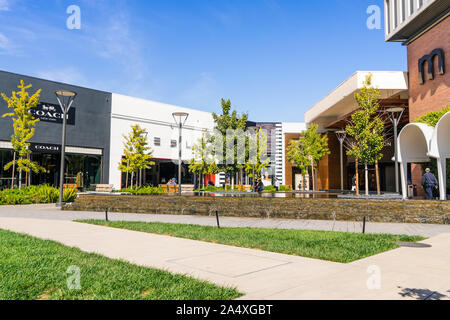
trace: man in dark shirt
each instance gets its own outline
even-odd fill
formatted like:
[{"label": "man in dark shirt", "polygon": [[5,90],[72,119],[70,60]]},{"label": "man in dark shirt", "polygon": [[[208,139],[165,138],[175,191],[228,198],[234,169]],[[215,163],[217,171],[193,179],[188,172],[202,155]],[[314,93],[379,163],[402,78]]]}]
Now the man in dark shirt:
[{"label": "man in dark shirt", "polygon": [[427,198],[430,200],[434,199],[433,198],[433,188],[438,188],[438,181],[433,173],[430,172],[432,171],[428,168],[424,171],[426,172],[423,177],[422,180],[422,184],[424,187],[427,194]]},{"label": "man in dark shirt", "polygon": [[264,185],[261,179],[259,179],[258,178],[257,183],[255,190],[256,189],[255,191],[259,193],[263,192],[265,187],[264,186]]}]

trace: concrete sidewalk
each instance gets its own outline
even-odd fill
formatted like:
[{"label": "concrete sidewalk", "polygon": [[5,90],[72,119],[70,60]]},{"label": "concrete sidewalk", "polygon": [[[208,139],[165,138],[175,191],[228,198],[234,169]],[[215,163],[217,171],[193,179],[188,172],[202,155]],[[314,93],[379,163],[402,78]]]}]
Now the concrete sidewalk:
[{"label": "concrete sidewalk", "polygon": [[349,264],[343,264],[261,251],[145,233],[77,223],[71,221],[15,218],[0,218],[0,228],[58,242],[68,246],[77,247],[86,252],[95,252],[114,259],[122,259],[138,265],[158,268],[177,273],[186,274],[221,285],[236,287],[246,295],[243,299],[436,299],[447,299],[450,295],[450,234],[443,234],[423,242],[433,245],[431,248],[401,248]]},{"label": "concrete sidewalk", "polygon": [[[362,232],[362,222],[311,220],[273,219],[244,218],[234,217],[220,217],[221,226],[226,227],[241,227],[264,228],[291,229],[336,231],[347,232]],[[105,219],[105,213],[89,212],[62,211],[53,204],[45,205],[5,206],[0,206],[0,217],[13,217],[38,219],[61,220],[98,219]],[[450,233],[450,225],[419,224],[385,223],[373,223],[369,221],[366,226],[366,233],[384,233],[395,234],[418,235],[426,237],[430,237],[438,235],[442,233]],[[128,213],[109,213],[109,219],[113,221],[132,221],[172,223],[191,224],[209,226],[216,226],[216,218],[205,216],[171,215],[136,214]]]}]

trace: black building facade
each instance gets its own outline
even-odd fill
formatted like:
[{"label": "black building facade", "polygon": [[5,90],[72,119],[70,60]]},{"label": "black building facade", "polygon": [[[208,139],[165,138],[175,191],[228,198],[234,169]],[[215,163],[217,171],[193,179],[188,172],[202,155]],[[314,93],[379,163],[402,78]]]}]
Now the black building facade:
[{"label": "black building facade", "polygon": [[[21,79],[26,85],[30,84],[34,86],[27,91],[32,95],[39,89],[42,89],[39,106],[33,110],[34,117],[41,119],[36,125],[35,134],[31,140],[31,159],[47,170],[43,173],[31,174],[28,178],[24,174],[21,181],[25,183],[27,178],[33,185],[42,184],[57,186],[59,182],[62,124],[62,113],[56,98],[55,91],[60,90],[75,91],[77,95],[67,119],[67,140],[66,155],[65,184],[76,184],[81,188],[88,188],[92,185],[105,183],[109,181],[111,113],[111,104],[112,94],[104,92],[61,83],[0,71],[0,92],[10,97],[13,91],[17,91]],[[0,97],[0,189],[10,187],[13,180],[13,173],[12,169],[5,171],[3,167],[15,157],[10,141],[14,132],[12,119],[8,117],[2,118],[4,114],[12,111],[4,100]],[[19,183],[17,171],[14,178],[15,184]]]}]

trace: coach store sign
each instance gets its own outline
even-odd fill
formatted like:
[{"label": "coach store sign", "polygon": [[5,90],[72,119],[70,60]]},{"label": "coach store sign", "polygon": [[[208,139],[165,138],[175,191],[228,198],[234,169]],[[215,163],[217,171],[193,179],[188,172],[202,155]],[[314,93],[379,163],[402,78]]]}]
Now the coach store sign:
[{"label": "coach store sign", "polygon": [[61,153],[61,145],[43,144],[31,143],[29,149],[31,151],[37,153]]},{"label": "coach store sign", "polygon": [[[40,121],[47,122],[58,123],[62,124],[63,120],[63,113],[60,106],[58,105],[46,103],[40,103],[37,107],[32,109],[32,113],[34,117],[40,119]],[[72,107],[69,111],[67,117],[67,125],[75,125],[75,119],[76,109]]]}]

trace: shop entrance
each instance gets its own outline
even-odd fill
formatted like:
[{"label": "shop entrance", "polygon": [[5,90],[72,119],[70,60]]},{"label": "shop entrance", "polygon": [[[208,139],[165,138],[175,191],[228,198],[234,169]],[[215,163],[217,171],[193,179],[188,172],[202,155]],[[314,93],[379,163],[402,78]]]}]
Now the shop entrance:
[{"label": "shop entrance", "polygon": [[[77,185],[78,188],[83,189],[89,189],[93,185],[101,183],[101,156],[77,155],[68,154],[65,158],[65,167],[64,184]],[[39,163],[42,167],[46,168],[46,172],[41,172],[37,174],[33,173],[31,177],[31,183],[34,185],[40,185],[44,184],[57,187],[59,186],[60,154],[54,154],[34,153],[32,156],[32,160]]]},{"label": "shop entrance", "polygon": [[36,153],[31,156],[32,161],[36,162],[46,170],[46,172],[41,172],[37,174],[32,173],[31,178],[31,185],[41,185],[58,186],[59,182],[60,155],[56,154],[40,154]]},{"label": "shop entrance", "polygon": [[[162,159],[151,159],[155,164],[149,169],[143,170],[142,175],[142,185],[150,185],[157,186],[161,184],[167,184],[170,180],[174,178],[178,181],[178,164],[174,161]],[[194,176],[189,170],[189,164],[186,162],[182,162],[182,184],[194,184],[195,182]],[[131,186],[131,174],[122,173],[122,179],[121,185],[123,189],[127,186]],[[133,185],[139,184],[138,176],[134,175]],[[128,177],[128,183],[127,180],[127,175]]]}]

